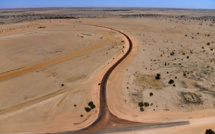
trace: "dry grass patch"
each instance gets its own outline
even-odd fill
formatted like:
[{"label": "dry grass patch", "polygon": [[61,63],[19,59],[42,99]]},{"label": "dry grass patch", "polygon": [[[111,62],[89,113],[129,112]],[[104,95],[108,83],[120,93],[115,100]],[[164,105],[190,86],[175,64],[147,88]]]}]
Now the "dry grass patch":
[{"label": "dry grass patch", "polygon": [[139,74],[138,74],[136,78],[136,81],[138,85],[140,85],[145,88],[146,88],[161,89],[162,87],[161,81],[156,79],[155,80],[156,75]]}]

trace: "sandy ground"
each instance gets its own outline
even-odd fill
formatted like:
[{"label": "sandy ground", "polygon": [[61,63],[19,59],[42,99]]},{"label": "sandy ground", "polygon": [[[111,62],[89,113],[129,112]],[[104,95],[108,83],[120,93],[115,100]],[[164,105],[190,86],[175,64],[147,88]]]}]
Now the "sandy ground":
[{"label": "sandy ground", "polygon": [[[110,63],[122,50],[122,38],[119,34],[106,30],[89,26],[77,25],[74,21],[74,24],[58,24],[49,28],[31,30],[26,33],[5,35],[1,37],[2,57],[3,57],[1,65],[1,96],[0,127],[1,133],[12,132],[37,132],[42,130],[44,132],[56,132],[68,130],[74,130],[82,128],[93,122],[96,118],[98,113],[98,90],[92,89],[90,88],[93,82],[98,86],[99,80],[94,80],[95,75],[104,67]],[[84,109],[90,101],[93,101],[96,106],[97,107],[88,113]],[[31,40],[34,42],[29,45]],[[28,34],[29,32],[34,34]]]},{"label": "sandy ground", "polygon": [[[181,21],[172,19],[168,20],[140,19],[122,19],[120,22],[109,19],[99,21],[98,23],[110,27],[110,23],[115,26],[112,28],[120,29],[134,36],[138,41],[140,45],[138,49],[139,51],[137,58],[133,61],[131,57],[132,66],[121,65],[111,76],[109,80],[109,85],[107,90],[108,106],[113,114],[120,118],[138,122],[149,123],[183,121],[190,121],[191,125],[187,127],[189,133],[202,133],[208,128],[215,128],[214,115],[215,117],[214,82],[214,48],[214,30],[209,24],[211,22]],[[144,112],[140,112],[139,102],[148,102],[149,106],[144,108]],[[204,120],[210,120],[200,127],[196,126],[191,119],[196,119],[196,122],[200,123]],[[155,78],[157,73],[161,74],[161,80],[156,80]],[[175,85],[171,85],[168,83],[170,79],[173,79]],[[181,128],[174,130],[180,133]],[[206,44],[210,41],[210,45]],[[170,54],[174,51],[174,55]],[[125,77],[121,77],[123,73]],[[153,96],[149,95],[153,92]],[[156,133],[153,130],[152,133]]]},{"label": "sandy ground", "polygon": [[[108,107],[113,114],[120,118],[132,121],[147,123],[156,123],[182,121],[190,121],[190,125],[167,128],[147,129],[128,132],[118,132],[121,133],[145,133],[149,134],[160,133],[188,133],[199,134],[204,133],[207,128],[215,129],[215,101],[214,97],[215,93],[215,74],[214,67],[215,45],[214,41],[215,35],[214,26],[211,21],[195,20],[189,20],[170,18],[122,18],[120,19],[109,18],[105,19],[79,19],[77,26],[77,20],[58,20],[50,22],[48,21],[39,21],[31,26],[26,22],[20,24],[6,24],[0,38],[1,64],[0,87],[1,94],[0,113],[0,133],[13,132],[43,132],[52,132],[78,129],[83,128],[94,121],[98,113],[98,107],[87,113],[84,109],[89,101],[93,101],[97,107],[99,95],[96,85],[103,73],[102,70],[121,53],[122,43],[122,37],[115,33],[104,29],[80,25],[79,24],[95,24],[118,29],[130,34],[136,43],[134,50],[130,57],[115,70],[108,81],[107,94]],[[28,70],[1,79],[4,74],[25,68],[29,68],[39,64],[58,59],[60,57],[62,58],[59,62]],[[92,49],[80,53],[78,52],[98,44],[101,44]],[[149,103],[149,106],[137,106],[141,103]],[[158,80],[154,79],[159,72],[161,78]],[[38,29],[41,24],[47,28]],[[21,32],[16,27],[27,30]],[[7,30],[9,27],[14,27],[14,30]],[[171,79],[175,81],[171,84],[168,83]],[[70,55],[77,52],[77,55],[72,56]],[[31,40],[33,44],[29,47]],[[70,58],[63,58],[68,55]]]}]

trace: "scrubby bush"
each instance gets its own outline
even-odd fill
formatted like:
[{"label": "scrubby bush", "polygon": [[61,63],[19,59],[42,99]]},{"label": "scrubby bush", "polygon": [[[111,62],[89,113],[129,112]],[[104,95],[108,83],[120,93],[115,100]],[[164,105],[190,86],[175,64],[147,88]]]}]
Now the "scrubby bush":
[{"label": "scrubby bush", "polygon": [[85,111],[88,112],[92,111],[91,110],[89,107],[85,107]]},{"label": "scrubby bush", "polygon": [[207,129],[205,133],[206,134],[215,134],[215,132],[211,129]]},{"label": "scrubby bush", "polygon": [[140,107],[140,111],[143,112],[144,110],[144,108],[142,107]]},{"label": "scrubby bush", "polygon": [[42,26],[38,27],[39,29],[43,28],[47,28],[45,26]]},{"label": "scrubby bush", "polygon": [[144,102],[144,106],[147,107],[149,106],[149,103],[148,102]]},{"label": "scrubby bush", "polygon": [[95,107],[94,103],[92,101],[88,103],[88,106],[92,109],[96,108]]},{"label": "scrubby bush", "polygon": [[160,74],[157,74],[155,78],[155,79],[159,80],[160,78]]},{"label": "scrubby bush", "polygon": [[171,84],[175,83],[174,82],[174,80],[170,79],[168,83]]},{"label": "scrubby bush", "polygon": [[139,102],[138,105],[139,107],[143,107],[144,106],[143,102]]},{"label": "scrubby bush", "polygon": [[153,93],[151,91],[150,96],[153,96]]},{"label": "scrubby bush", "polygon": [[176,54],[173,52],[171,52],[170,55],[173,56]]}]

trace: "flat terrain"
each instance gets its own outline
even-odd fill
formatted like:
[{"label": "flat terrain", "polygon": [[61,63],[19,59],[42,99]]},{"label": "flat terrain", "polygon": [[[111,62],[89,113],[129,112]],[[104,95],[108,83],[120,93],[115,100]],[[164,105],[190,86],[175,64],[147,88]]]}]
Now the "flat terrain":
[{"label": "flat terrain", "polygon": [[[60,125],[64,119],[68,122],[68,127],[72,124],[80,127],[82,122],[97,114],[97,108],[89,114],[84,109],[90,101],[93,101],[97,107],[98,95],[91,90],[92,81],[98,71],[110,62],[122,49],[121,37],[113,32],[89,26],[79,25],[74,24],[56,24],[57,26],[41,29],[37,29],[24,32],[20,34],[14,34],[5,36],[1,36],[1,55],[2,59],[1,66],[1,109],[0,113],[1,119],[1,130],[4,132],[19,131],[21,126],[27,126],[21,130],[24,131],[36,131],[55,126],[54,120],[59,120]],[[57,131],[62,131],[64,130],[61,125]],[[11,128],[11,124],[16,124],[15,127]],[[63,123],[64,127],[66,128],[65,124]]]},{"label": "flat terrain", "polygon": [[[76,130],[86,127],[95,121],[99,113],[99,85],[105,70],[123,54],[128,47],[124,38],[119,33],[106,29],[85,24],[98,25],[121,30],[129,35],[135,45],[129,57],[113,71],[108,80],[106,92],[108,108],[113,115],[121,119],[147,124],[156,123],[167,123],[181,121],[189,121],[189,125],[174,127],[156,124],[151,126],[115,128],[113,122],[106,130],[97,132],[112,133],[147,133],[151,134],[158,133],[187,133],[202,134],[208,128],[215,129],[215,19],[213,10],[176,10],[154,9],[66,9],[28,9],[0,10],[1,15],[0,44],[0,133],[25,132],[60,132]],[[96,107],[87,112],[88,102],[93,102]]]}]

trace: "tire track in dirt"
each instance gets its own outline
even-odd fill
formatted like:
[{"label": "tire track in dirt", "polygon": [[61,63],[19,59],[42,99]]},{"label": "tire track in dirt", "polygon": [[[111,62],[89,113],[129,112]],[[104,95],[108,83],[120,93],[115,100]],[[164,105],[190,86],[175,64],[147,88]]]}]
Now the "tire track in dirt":
[{"label": "tire track in dirt", "polygon": [[[35,70],[52,65],[69,59],[74,57],[92,50],[104,44],[110,40],[116,39],[110,35],[107,35],[106,33],[104,40],[98,43],[97,44],[82,50],[69,55],[54,59],[53,60],[42,63],[32,66],[28,68],[25,68],[18,70],[13,71],[3,75],[0,75],[0,81],[9,78],[17,76],[31,71]],[[31,106],[33,105],[49,99],[60,95],[65,93],[66,92],[70,91],[70,88],[63,88],[65,89],[58,90],[54,92],[48,94],[35,99],[31,100],[15,105],[2,109],[0,109],[0,115],[2,115],[13,112],[17,111],[26,107]]]},{"label": "tire track in dirt", "polygon": [[44,96],[31,100],[24,102],[10,107],[4,108],[6,109],[1,109],[0,111],[0,115],[1,115],[17,111],[26,107],[31,106],[33,105],[49,99],[60,95],[70,90],[70,88],[66,88],[59,90],[55,92],[53,92]]},{"label": "tire track in dirt", "polygon": [[103,41],[100,42],[95,45],[89,47],[80,51],[61,57],[48,61],[38,64],[28,67],[13,71],[0,75],[0,81],[16,76],[29,72],[35,70],[49,66],[60,62],[68,60],[78,55],[85,53],[102,45],[103,44],[105,44],[108,40],[109,42],[110,37],[106,37]]}]

